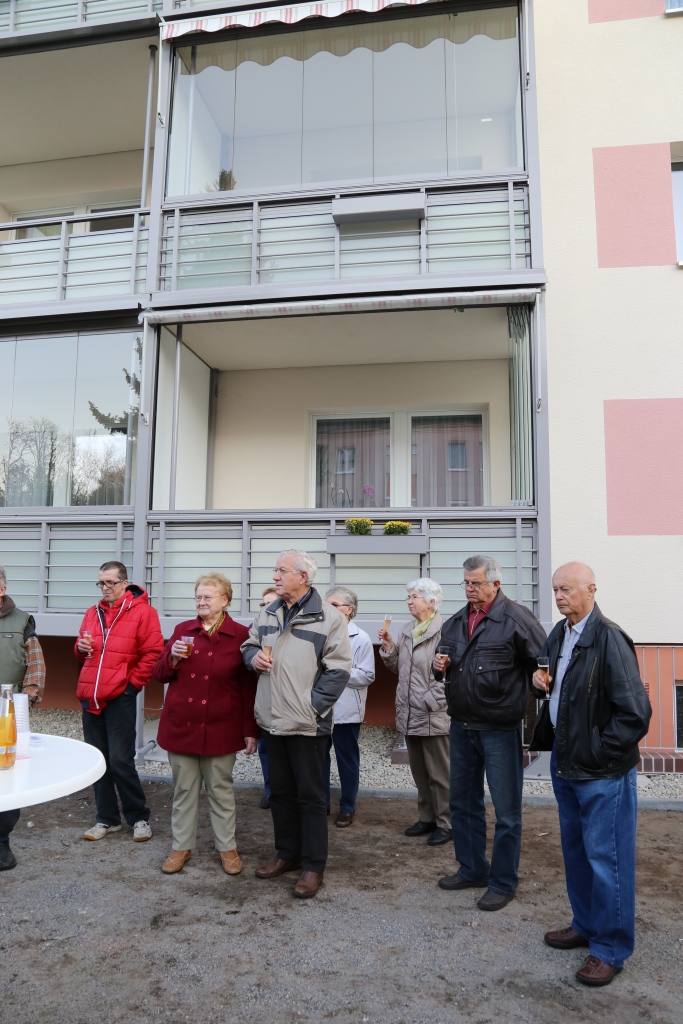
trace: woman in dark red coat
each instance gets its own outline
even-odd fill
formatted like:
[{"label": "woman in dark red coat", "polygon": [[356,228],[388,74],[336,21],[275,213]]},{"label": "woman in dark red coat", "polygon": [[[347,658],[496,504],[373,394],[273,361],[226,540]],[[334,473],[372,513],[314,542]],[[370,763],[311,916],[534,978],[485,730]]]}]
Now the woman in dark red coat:
[{"label": "woman in dark red coat", "polygon": [[206,787],[215,842],[225,873],[238,874],[242,869],[242,862],[236,850],[233,772],[237,751],[255,752],[260,731],[254,720],[256,677],[245,668],[239,648],[249,632],[226,613],[232,598],[231,582],[219,572],[199,577],[195,586],[197,618],[178,625],[153,669],[153,677],[168,685],[158,732],[158,742],[169,754],[174,784],[172,819],[173,844],[171,853],[161,868],[164,873],[176,873],[189,860],[196,838],[199,798],[202,780]]}]

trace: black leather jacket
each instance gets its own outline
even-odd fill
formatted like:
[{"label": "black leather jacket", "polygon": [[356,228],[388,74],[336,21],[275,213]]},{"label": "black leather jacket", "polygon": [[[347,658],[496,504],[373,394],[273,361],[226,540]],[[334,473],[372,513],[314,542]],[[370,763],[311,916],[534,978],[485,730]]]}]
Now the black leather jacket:
[{"label": "black leather jacket", "polygon": [[[606,619],[596,604],[574,648],[561,687],[556,730],[552,727],[548,701],[544,704],[529,747],[533,750],[550,750],[555,743],[558,776],[569,779],[619,778],[639,761],[639,741],[647,732],[652,710],[641,678],[633,641],[618,625]],[[551,632],[542,652],[550,658],[550,675],[554,678],[564,636],[564,618]]]},{"label": "black leather jacket", "polygon": [[500,590],[488,614],[477,627],[472,638],[468,640],[469,604],[445,622],[442,628],[440,645],[448,645],[451,649],[451,662],[446,674],[446,695],[449,716],[467,729],[519,729],[526,710],[531,677],[537,667],[536,658],[547,636],[540,623],[527,608],[510,600]]}]

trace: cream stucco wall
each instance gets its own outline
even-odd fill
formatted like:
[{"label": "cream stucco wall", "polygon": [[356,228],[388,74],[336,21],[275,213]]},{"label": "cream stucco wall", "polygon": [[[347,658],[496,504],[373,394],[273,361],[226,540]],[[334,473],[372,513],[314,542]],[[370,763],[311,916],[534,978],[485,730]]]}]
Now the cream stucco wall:
[{"label": "cream stucco wall", "polygon": [[311,435],[312,414],[322,412],[413,410],[455,411],[474,406],[488,409],[490,464],[491,504],[508,505],[510,496],[510,463],[507,360],[487,360],[371,365],[232,371],[220,373],[216,423],[213,508],[289,508],[310,507]]},{"label": "cream stucco wall", "polygon": [[665,575],[667,592],[677,594],[683,584],[683,537],[607,535],[603,403],[606,399],[683,397],[683,271],[674,266],[598,269],[592,153],[594,148],[680,141],[683,135],[683,18],[657,17],[589,25],[586,0],[534,0],[545,267],[548,273],[547,304],[548,391],[550,430],[551,513],[553,566],[573,558],[589,562],[597,573],[599,602],[638,642],[683,642],[683,601],[657,600],[644,580]]}]

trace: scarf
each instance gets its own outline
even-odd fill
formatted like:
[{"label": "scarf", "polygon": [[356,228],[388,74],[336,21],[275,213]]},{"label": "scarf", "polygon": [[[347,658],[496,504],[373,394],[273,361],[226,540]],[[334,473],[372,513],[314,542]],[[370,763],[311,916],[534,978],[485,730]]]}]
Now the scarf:
[{"label": "scarf", "polygon": [[226,616],[226,612],[225,611],[221,613],[219,618],[213,626],[208,629],[205,628],[208,636],[212,636],[221,626]]},{"label": "scarf", "polygon": [[435,616],[436,612],[433,612],[429,618],[423,622],[416,622],[411,631],[413,649],[418,644],[428,629],[432,621]]}]

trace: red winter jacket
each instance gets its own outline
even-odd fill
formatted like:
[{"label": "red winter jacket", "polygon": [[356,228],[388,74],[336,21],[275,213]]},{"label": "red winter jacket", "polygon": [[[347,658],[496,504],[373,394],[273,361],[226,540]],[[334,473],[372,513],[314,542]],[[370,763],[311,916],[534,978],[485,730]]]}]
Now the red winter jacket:
[{"label": "red winter jacket", "polygon": [[[260,737],[260,731],[254,719],[254,706],[257,676],[245,668],[240,649],[249,634],[247,629],[227,615],[218,629],[211,637],[207,633],[199,617],[178,625],[154,668],[154,678],[168,684],[157,739],[162,749],[179,754],[206,756],[220,756],[244,750],[244,737]],[[173,644],[181,636],[194,636],[193,653],[173,668],[171,650]]]},{"label": "red winter jacket", "polygon": [[99,715],[108,702],[121,695],[130,682],[138,691],[150,682],[153,667],[164,645],[157,612],[149,604],[147,592],[131,583],[121,599],[111,606],[104,600],[87,610],[82,622],[80,632],[89,631],[93,638],[92,657],[88,658],[75,647],[76,658],[82,662],[77,689],[77,698],[82,701],[88,701],[87,711]]}]

